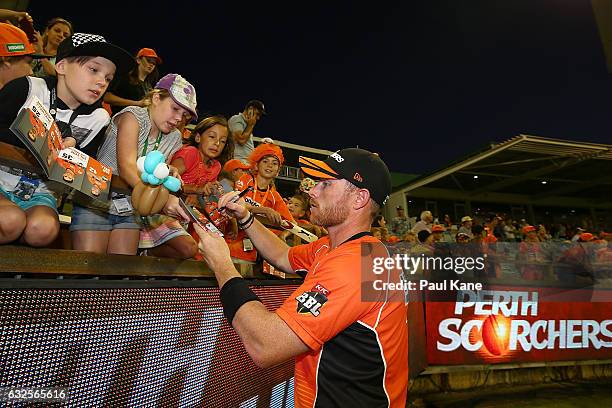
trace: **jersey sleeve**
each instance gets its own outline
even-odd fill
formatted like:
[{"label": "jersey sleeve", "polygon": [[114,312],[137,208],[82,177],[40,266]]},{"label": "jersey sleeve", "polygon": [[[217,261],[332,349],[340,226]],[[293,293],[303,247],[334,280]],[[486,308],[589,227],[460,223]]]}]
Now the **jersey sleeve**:
[{"label": "jersey sleeve", "polygon": [[[326,342],[368,313],[373,308],[371,303],[361,301],[360,264],[359,256],[344,256],[339,254],[320,262],[316,267],[316,273],[309,272],[304,282],[283,304],[275,313],[287,324],[306,345],[313,350],[318,350]],[[304,255],[307,248],[295,251],[290,258],[295,262],[298,255]]]}]

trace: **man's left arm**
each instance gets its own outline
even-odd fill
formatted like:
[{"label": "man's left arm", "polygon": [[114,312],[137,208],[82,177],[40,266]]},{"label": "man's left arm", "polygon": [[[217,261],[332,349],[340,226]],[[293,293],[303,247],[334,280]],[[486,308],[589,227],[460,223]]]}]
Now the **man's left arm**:
[{"label": "man's left arm", "polygon": [[307,352],[309,348],[277,314],[268,310],[254,295],[248,288],[245,281],[236,270],[231,260],[228,247],[223,238],[216,234],[207,232],[195,225],[194,226],[200,237],[200,246],[204,249],[202,253],[208,265],[214,272],[221,290],[221,299],[225,314],[244,344],[246,350],[257,366],[264,368],[273,366],[300,354]]}]

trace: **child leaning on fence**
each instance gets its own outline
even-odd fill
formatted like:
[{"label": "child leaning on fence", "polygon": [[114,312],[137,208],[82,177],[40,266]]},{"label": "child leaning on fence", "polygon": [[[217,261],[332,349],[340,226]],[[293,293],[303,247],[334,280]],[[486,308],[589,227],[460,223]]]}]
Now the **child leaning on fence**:
[{"label": "child leaning on fence", "polygon": [[[20,147],[25,147],[8,128],[23,107],[31,105],[36,98],[48,109],[58,125],[66,146],[76,146],[81,149],[86,148],[102,133],[109,120],[109,115],[101,106],[100,100],[116,72],[129,70],[133,64],[133,58],[124,50],[107,42],[102,36],[82,33],[76,33],[63,41],[58,48],[56,60],[57,77],[46,78],[22,77],[7,83],[0,91],[0,141]],[[56,207],[58,194],[64,190],[57,185],[42,179],[40,175],[13,168],[2,166],[0,170],[0,244],[18,240],[32,246],[46,246],[54,240],[60,230]]]},{"label": "child leaning on fence", "polygon": [[[149,102],[147,107],[127,107],[114,116],[108,129],[105,141],[98,153],[98,160],[112,168],[114,174],[118,174],[132,189],[141,181],[137,167],[137,159],[154,150],[162,151],[168,161],[182,146],[180,132],[176,129],[183,116],[189,114],[196,117],[196,95],[194,87],[181,76],[176,74],[168,74],[161,79],[147,98]],[[74,249],[103,253],[133,255],[137,253],[141,225],[135,215],[131,205],[130,197],[113,192],[110,201],[104,202],[87,198],[82,195],[76,196],[71,227],[72,239]],[[167,215],[180,217],[181,211],[176,196],[170,195],[167,203],[161,212]],[[173,232],[177,234],[187,234],[183,229]],[[148,226],[148,219],[144,218],[143,224]]]}]

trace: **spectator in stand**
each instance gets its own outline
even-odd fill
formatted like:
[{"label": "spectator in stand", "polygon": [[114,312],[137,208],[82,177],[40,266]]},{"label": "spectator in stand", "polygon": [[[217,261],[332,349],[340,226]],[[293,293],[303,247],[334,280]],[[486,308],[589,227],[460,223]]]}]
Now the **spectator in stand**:
[{"label": "spectator in stand", "polygon": [[44,56],[36,54],[33,46],[28,40],[26,33],[20,29],[10,24],[0,23],[0,90],[9,82],[15,79],[27,76],[32,74],[31,62],[35,59],[44,58]]},{"label": "spectator in stand", "polygon": [[420,217],[420,221],[417,222],[412,229],[412,232],[418,235],[419,232],[423,230],[427,230],[430,234],[431,232],[431,228],[433,224],[433,216],[431,212],[426,210],[421,213]]},{"label": "spectator in stand", "polygon": [[193,130],[189,145],[181,148],[172,158],[171,165],[176,167],[183,180],[183,192],[188,195],[192,195],[192,199],[188,199],[187,203],[191,205],[198,205],[197,197],[202,195],[207,196],[220,187],[217,179],[222,168],[230,159],[233,154],[233,141],[229,139],[229,133],[226,119],[222,116],[211,116],[202,120]]},{"label": "spectator in stand", "polygon": [[495,216],[492,221],[491,226],[493,233],[493,234],[497,239],[502,241],[506,241],[507,238],[505,234],[505,228],[504,230],[505,223],[503,217],[499,216]]},{"label": "spectator in stand", "polygon": [[[100,99],[116,72],[130,69],[133,61],[130,55],[120,48],[106,42],[102,36],[78,33],[65,40],[58,49],[56,66],[57,76],[46,79],[31,77],[18,78],[5,85],[0,91],[0,140],[16,146],[24,146],[8,129],[21,109],[32,104],[35,98],[43,101],[43,105],[51,111],[64,137],[64,145],[83,148],[102,132],[109,120],[109,114],[100,107]],[[37,175],[14,168],[3,167],[0,173],[0,242],[5,243],[19,239],[26,244],[39,247],[49,245],[59,233],[59,222],[56,208],[59,192],[50,184]],[[18,193],[28,191],[27,196]]]},{"label": "spectator in stand", "polygon": [[404,237],[407,232],[410,231],[410,224],[408,218],[406,217],[404,208],[401,206],[396,206],[396,213],[398,215],[391,220],[391,230],[392,234],[400,237]]},{"label": "spectator in stand", "polygon": [[537,235],[540,242],[546,242],[551,240],[552,239],[551,235],[547,232],[545,225],[541,224],[537,226]]},{"label": "spectator in stand", "polygon": [[[208,196],[220,188],[217,178],[223,165],[233,155],[233,142],[228,139],[227,120],[222,116],[213,116],[203,119],[194,129],[189,146],[184,146],[174,154],[170,163],[181,176],[183,183],[183,191],[187,196],[185,201],[190,205],[204,207],[204,203],[198,200],[203,196]],[[183,259],[193,258],[197,253],[197,234],[190,235],[175,218],[159,214],[144,218],[140,234],[139,248],[143,250],[141,255],[147,255]]]},{"label": "spectator in stand", "polygon": [[579,226],[575,228],[575,232],[572,237],[571,240],[571,242],[579,242],[581,234],[585,233],[586,231],[585,229]]},{"label": "spectator in stand", "polygon": [[377,239],[382,242],[383,241],[382,232],[380,227],[371,227],[370,231],[373,237]]},{"label": "spectator in stand", "polygon": [[[414,245],[411,246],[408,252],[411,257],[418,257],[422,255],[429,256],[433,256],[434,252],[434,246],[433,237],[431,233],[425,229],[422,230],[417,233],[417,239]],[[424,269],[422,264],[419,264],[417,269],[415,271],[415,275],[423,276],[429,273]]]},{"label": "spectator in stand", "polygon": [[544,267],[541,265],[544,261],[544,257],[537,232],[536,227],[529,225],[523,228],[524,240],[519,245],[519,250],[518,259],[523,264],[521,267],[521,277],[526,280],[540,280],[544,279],[545,273]]},{"label": "spectator in stand", "polygon": [[470,241],[474,236],[472,230],[473,219],[469,216],[463,216],[461,220],[461,225],[458,231],[458,233],[463,233],[470,237]]},{"label": "spectator in stand", "polygon": [[458,232],[455,239],[457,243],[465,244],[469,243],[471,238],[470,237],[469,235],[463,232]]},{"label": "spectator in stand", "polygon": [[386,226],[386,221],[383,215],[382,214],[378,214],[374,219],[371,226],[376,228],[380,228],[382,237],[382,241],[387,241],[389,236],[389,232]]},{"label": "spectator in stand", "polygon": [[512,242],[516,242],[516,239],[517,231],[511,219],[507,219],[504,223],[504,230],[506,238],[507,241]]},{"label": "spectator in stand", "polygon": [[592,261],[595,256],[594,249],[591,244],[594,238],[593,234],[586,232],[582,232],[579,236],[577,242],[567,249],[557,262],[555,272],[559,281],[569,283],[574,283],[578,280],[589,285],[593,283],[593,274]]},{"label": "spectator in stand", "polygon": [[446,229],[450,229],[453,224],[451,218],[449,214],[445,214],[444,217],[443,224]]},{"label": "spectator in stand", "polygon": [[[141,48],[136,56],[137,66],[126,75],[117,77],[104,97],[104,101],[110,105],[113,115],[117,113],[127,106],[135,106],[144,107],[147,102],[145,97],[153,88],[159,78],[159,72],[157,67],[162,63],[162,60],[157,54],[155,50],[150,48]],[[177,127],[181,133],[184,127],[191,119],[191,115],[185,115]]]},{"label": "spectator in stand", "polygon": [[375,227],[386,228],[386,221],[383,214],[378,214],[374,219],[372,223],[372,227]]},{"label": "spectator in stand", "polygon": [[443,225],[438,224],[434,224],[431,229],[432,240],[434,244],[435,243],[441,242],[443,237],[443,233],[445,232],[445,229]]},{"label": "spectator in stand", "polygon": [[407,231],[404,235],[402,240],[408,243],[415,243],[417,238],[416,239],[416,235],[413,232],[409,231]]},{"label": "spectator in stand", "polygon": [[[270,226],[279,225],[283,219],[295,222],[284,201],[274,186],[274,181],[277,176],[284,161],[282,150],[279,146],[269,143],[262,143],[252,151],[248,159],[251,164],[251,173],[243,175],[235,184],[235,191],[243,191],[252,186],[252,191],[248,192],[243,198],[247,205],[247,209],[253,214],[260,217]],[[234,239],[228,239],[228,244],[231,256],[235,259],[248,262],[254,262],[258,254],[242,229]],[[281,234],[282,230],[274,228],[273,232],[277,235]]]},{"label": "spectator in stand", "polygon": [[246,105],[243,112],[234,115],[229,119],[228,123],[231,135],[233,137],[235,145],[234,158],[242,161],[243,163],[248,164],[248,158],[254,149],[253,136],[253,131],[255,126],[258,121],[266,112],[263,102],[256,100],[251,100]]},{"label": "spectator in stand", "polygon": [[[192,85],[181,76],[176,74],[168,74],[161,79],[147,97],[148,107],[127,107],[114,116],[106,134],[106,138],[98,153],[98,160],[108,166],[132,188],[141,182],[137,167],[137,159],[154,150],[162,151],[169,163],[171,157],[182,147],[181,135],[176,128],[183,115],[189,114],[196,117],[196,93]],[[75,196],[71,229],[74,249],[100,253],[136,255],[139,243],[140,226],[137,222],[130,204],[130,197],[113,193],[109,201],[92,200],[81,195]],[[180,207],[176,196],[171,195],[162,211],[165,215],[189,219]],[[172,174],[178,175],[177,170],[173,168]]]},{"label": "spectator in stand", "polygon": [[62,41],[70,36],[74,33],[72,25],[69,21],[59,17],[56,17],[49,21],[44,31],[42,36],[36,44],[37,48],[37,53],[48,56],[50,58],[40,59],[33,64],[33,74],[38,77],[55,76],[56,74],[55,64],[56,64],[58,48]]}]

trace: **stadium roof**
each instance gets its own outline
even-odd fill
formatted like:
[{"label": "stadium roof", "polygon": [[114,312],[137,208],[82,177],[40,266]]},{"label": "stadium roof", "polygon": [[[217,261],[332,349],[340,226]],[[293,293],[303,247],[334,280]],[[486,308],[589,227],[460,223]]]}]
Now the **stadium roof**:
[{"label": "stadium roof", "polygon": [[612,145],[580,142],[525,135],[520,135],[500,143],[494,143],[429,174],[417,178],[397,187],[395,193],[408,193],[425,188],[431,192],[453,191],[457,196],[472,200],[482,200],[491,201],[493,196],[518,198],[525,203],[548,205],[552,203],[564,203],[581,204],[587,207],[612,208]]}]

